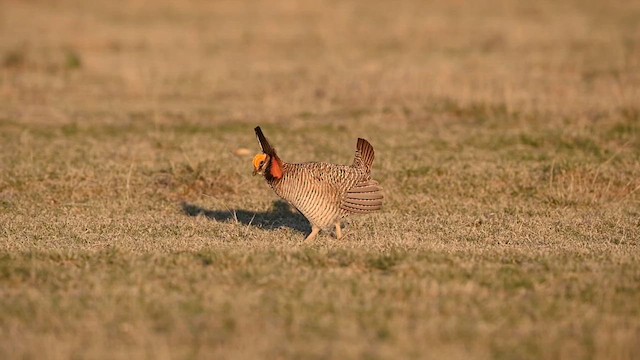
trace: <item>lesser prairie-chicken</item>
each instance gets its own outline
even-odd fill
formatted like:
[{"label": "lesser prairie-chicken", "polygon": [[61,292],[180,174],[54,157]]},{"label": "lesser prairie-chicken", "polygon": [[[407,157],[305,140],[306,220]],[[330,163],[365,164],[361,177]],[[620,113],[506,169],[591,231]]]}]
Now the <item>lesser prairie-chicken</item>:
[{"label": "lesser prairie-chicken", "polygon": [[267,182],[277,195],[290,203],[303,214],[313,227],[311,232],[304,241],[312,241],[322,229],[335,225],[337,239],[342,238],[341,225],[341,219],[354,214],[366,214],[380,209],[383,202],[382,188],[377,181],[371,179],[371,168],[374,158],[374,149],[367,140],[360,138],[357,141],[355,157],[352,165],[341,165],[319,162],[312,162],[295,164],[282,161],[264,135],[260,127],[256,127],[255,131],[263,152],[258,154],[253,158],[254,174],[262,174]]}]

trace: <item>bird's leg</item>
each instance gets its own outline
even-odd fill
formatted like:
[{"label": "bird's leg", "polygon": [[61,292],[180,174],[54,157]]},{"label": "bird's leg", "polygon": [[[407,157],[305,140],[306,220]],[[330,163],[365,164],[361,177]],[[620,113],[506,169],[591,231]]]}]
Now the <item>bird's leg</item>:
[{"label": "bird's leg", "polygon": [[320,228],[315,226],[316,225],[312,225],[312,230],[310,234],[305,238],[304,242],[309,243],[313,241],[316,237],[320,230]]},{"label": "bird's leg", "polygon": [[342,238],[341,226],[339,221],[338,220],[335,224],[336,232],[336,237],[338,240]]}]

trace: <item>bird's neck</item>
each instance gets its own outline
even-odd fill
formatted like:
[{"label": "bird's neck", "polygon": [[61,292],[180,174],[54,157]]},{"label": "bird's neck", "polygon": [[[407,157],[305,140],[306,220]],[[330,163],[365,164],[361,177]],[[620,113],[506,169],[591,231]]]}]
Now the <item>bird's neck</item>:
[{"label": "bird's neck", "polygon": [[274,156],[271,162],[267,168],[265,172],[265,178],[268,182],[272,182],[280,180],[283,177],[286,170],[285,167],[285,163],[276,156]]}]

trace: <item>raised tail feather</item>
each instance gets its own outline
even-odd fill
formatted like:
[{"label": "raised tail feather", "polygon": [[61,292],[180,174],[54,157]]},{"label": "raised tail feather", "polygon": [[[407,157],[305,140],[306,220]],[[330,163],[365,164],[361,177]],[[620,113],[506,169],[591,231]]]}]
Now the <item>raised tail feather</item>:
[{"label": "raised tail feather", "polygon": [[374,150],[371,144],[367,140],[360,138],[358,138],[355,157],[354,159],[353,166],[366,169],[366,173],[370,173],[372,165],[374,158]]}]

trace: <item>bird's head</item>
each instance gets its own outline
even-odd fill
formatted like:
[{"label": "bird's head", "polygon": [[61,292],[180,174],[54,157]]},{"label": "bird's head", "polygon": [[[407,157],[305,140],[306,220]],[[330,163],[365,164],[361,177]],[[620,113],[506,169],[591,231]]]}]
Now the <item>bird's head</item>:
[{"label": "bird's head", "polygon": [[253,168],[254,166],[253,175],[259,174],[265,176],[266,180],[279,179],[284,175],[282,174],[283,166],[282,162],[271,145],[263,134],[261,128],[256,126],[255,131],[263,152],[256,155],[253,160]]},{"label": "bird's head", "polygon": [[256,154],[253,160],[253,168],[254,166],[253,174],[255,175],[257,174],[264,175],[265,172],[267,167],[270,160],[270,156],[266,154],[262,153],[258,153],[260,154]]}]

